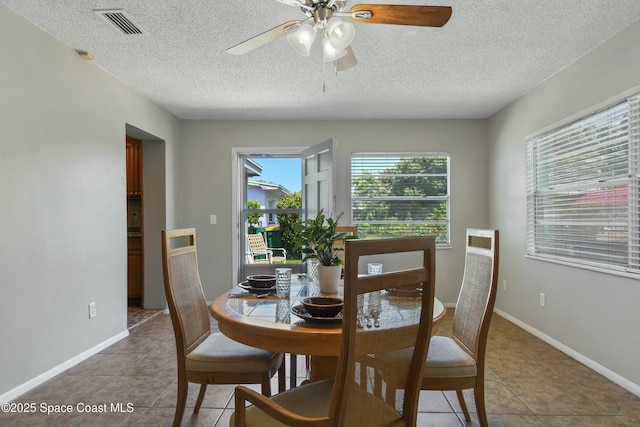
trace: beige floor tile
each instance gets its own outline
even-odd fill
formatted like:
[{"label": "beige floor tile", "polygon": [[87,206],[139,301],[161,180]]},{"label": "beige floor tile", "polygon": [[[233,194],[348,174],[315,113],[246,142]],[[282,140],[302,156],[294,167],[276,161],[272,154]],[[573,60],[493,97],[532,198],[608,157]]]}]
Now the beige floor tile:
[{"label": "beige floor tile", "polygon": [[233,410],[231,409],[225,409],[221,416],[216,423],[214,427],[229,427],[230,420],[231,414],[232,416]]},{"label": "beige floor tile", "polygon": [[640,427],[640,414],[635,414],[637,415],[625,416],[618,416],[617,418],[621,420],[623,422],[625,426],[632,427]]},{"label": "beige floor tile", "polygon": [[115,403],[132,404],[137,407],[150,407],[168,388],[174,382],[174,378],[160,377],[151,377],[133,376],[131,377],[117,377],[111,382],[88,398],[86,402],[92,404]]},{"label": "beige floor tile", "polygon": [[155,352],[147,354],[142,358],[133,363],[131,371],[131,375],[140,376],[160,376],[177,378],[177,362],[175,354],[175,351],[168,353]]},{"label": "beige floor tile", "polygon": [[418,409],[419,412],[452,412],[452,406],[444,395],[442,391],[426,391],[422,390],[420,394]]},{"label": "beige floor tile", "polygon": [[[496,414],[515,414],[532,415],[531,411],[510,389],[503,384],[498,382],[485,382],[485,405],[487,413]],[[464,391],[463,393],[468,410],[474,413],[476,412],[475,400],[473,390],[469,389]],[[456,412],[463,412],[459,403],[455,391],[448,391],[444,393]]]},{"label": "beige floor tile", "polygon": [[51,426],[72,427],[84,427],[88,426],[95,427],[109,427],[113,426],[117,427],[122,426],[122,427],[134,425],[142,414],[148,408],[133,408],[133,412],[114,412],[98,413],[81,413],[77,412],[61,416],[56,423],[50,424]]},{"label": "beige floor tile", "polygon": [[[173,408],[148,408],[144,414],[137,419],[134,425],[137,427],[171,427],[175,413]],[[211,409],[203,408],[196,414],[191,411],[185,411],[182,421],[181,427],[209,427],[214,426],[222,414],[223,409]]]},{"label": "beige floor tile", "polygon": [[50,426],[56,421],[56,417],[37,412],[35,413],[0,413],[0,425],[4,427],[22,427],[27,426],[31,427]]},{"label": "beige floor tile", "polygon": [[622,415],[631,415],[640,416],[640,399],[631,393],[625,390],[617,385],[610,382],[602,384],[598,381],[597,386],[593,383],[586,385],[581,383],[575,386],[583,392],[598,405],[605,408],[615,414]]},{"label": "beige floor tile", "polygon": [[[209,385],[202,403],[202,408],[223,409],[229,404],[232,399],[235,385]],[[177,381],[170,385],[160,397],[153,403],[152,407],[162,407],[175,409],[177,398]],[[188,389],[186,407],[192,412],[195,405],[201,385],[190,383]]]},{"label": "beige floor tile", "polygon": [[548,427],[625,427],[624,423],[615,417],[611,416],[539,416],[539,419]]},{"label": "beige floor tile", "polygon": [[[497,414],[488,414],[487,417],[488,422],[491,427],[542,427],[543,425],[536,416],[532,415]],[[480,426],[474,413],[471,424],[466,426]]]},{"label": "beige floor tile", "polygon": [[460,427],[464,425],[458,418],[456,414],[452,413],[430,413],[419,412],[417,419],[417,427]]},{"label": "beige floor tile", "polygon": [[35,403],[39,405],[43,403],[48,404],[74,404],[83,401],[107,385],[113,380],[113,376],[94,376],[88,377],[76,376],[60,375],[55,377],[38,387],[28,392],[16,399],[17,402],[22,402]]},{"label": "beige floor tile", "polygon": [[[640,427],[640,398],[632,394],[499,316],[494,315],[489,335],[486,368],[486,401],[489,423],[492,427],[565,426],[623,426]],[[134,403],[132,413],[87,414],[79,413],[48,415],[39,412],[34,414],[0,414],[0,426],[127,426],[131,425],[154,426],[171,425],[175,409],[176,385],[175,345],[170,316],[161,314],[142,326],[130,328],[130,336],[19,397],[16,401],[54,404],[101,403]],[[478,425],[472,390],[466,390],[465,399],[472,416],[472,423],[465,424],[454,392],[422,391],[419,403],[418,426],[457,427]],[[200,386],[191,383],[183,425],[227,427],[234,406],[233,397],[234,385],[209,385],[200,414],[193,415],[193,408]],[[438,330],[439,335],[450,336],[454,312],[448,308],[447,316]],[[298,384],[306,378],[304,357],[299,355],[296,374]],[[277,392],[277,377],[272,378],[272,391]],[[260,391],[260,385],[251,385],[252,390]],[[212,330],[217,331],[217,324],[212,320]]]},{"label": "beige floor tile", "polygon": [[568,384],[560,385],[556,383],[548,382],[535,382],[525,383],[508,384],[509,387],[518,397],[534,414],[543,415],[616,415],[611,411],[606,409],[593,402],[589,397],[573,386]]},{"label": "beige floor tile", "polygon": [[145,357],[145,353],[110,354],[99,353],[71,368],[64,372],[63,375],[84,376],[111,376],[134,375],[136,363]]}]

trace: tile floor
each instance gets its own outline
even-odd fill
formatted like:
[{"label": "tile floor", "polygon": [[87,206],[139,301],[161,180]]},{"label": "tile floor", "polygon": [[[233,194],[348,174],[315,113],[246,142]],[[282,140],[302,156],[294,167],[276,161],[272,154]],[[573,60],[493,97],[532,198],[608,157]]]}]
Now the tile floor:
[{"label": "tile floor", "polygon": [[140,307],[127,307],[127,325],[128,329],[141,326],[145,323],[151,320],[158,315],[164,312],[164,310],[158,310],[144,309]]},{"label": "tile floor", "polygon": [[[23,395],[16,402],[35,403],[39,411],[35,414],[0,414],[0,426],[170,426],[173,418],[176,394],[174,341],[169,316],[161,314],[131,331],[130,336]],[[640,426],[640,399],[500,317],[494,316],[489,336],[486,386],[489,424],[494,427],[547,426]],[[454,393],[423,392],[420,399],[418,426],[457,427],[465,425]],[[233,405],[233,386],[209,386],[201,412],[196,415],[188,408],[183,421],[183,426],[227,426]],[[122,412],[92,413],[77,413],[78,402],[98,409],[105,403],[123,403]],[[39,412],[42,403],[52,405],[72,405],[73,413],[59,413],[48,415]],[[437,331],[442,335],[450,334],[452,312]],[[198,389],[197,384],[189,388],[188,407],[193,408]],[[465,392],[470,411],[474,412],[472,392]],[[298,362],[300,380],[304,379],[304,360]],[[475,416],[469,425],[478,426]]]}]

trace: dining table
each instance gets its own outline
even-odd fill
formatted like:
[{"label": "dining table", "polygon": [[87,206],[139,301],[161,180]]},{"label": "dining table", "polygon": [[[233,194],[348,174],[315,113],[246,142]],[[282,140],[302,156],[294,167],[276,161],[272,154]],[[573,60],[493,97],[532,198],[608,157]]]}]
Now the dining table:
[{"label": "dining table", "polygon": [[[276,296],[275,291],[248,289],[245,281],[212,301],[210,307],[212,315],[217,321],[219,330],[228,337],[244,344],[276,352],[291,354],[291,387],[295,386],[296,376],[295,355],[310,355],[309,380],[314,381],[335,376],[338,357],[340,353],[342,328],[341,315],[331,318],[311,318],[302,307],[302,301],[305,297],[322,295],[317,284],[307,280],[304,275],[293,276],[289,298],[280,298]],[[385,306],[396,311],[410,296],[383,292],[382,299]],[[446,315],[446,309],[438,299],[434,299],[433,322],[433,334]],[[329,296],[343,297],[343,288],[341,284],[338,293]],[[369,324],[362,327],[373,327]]]}]

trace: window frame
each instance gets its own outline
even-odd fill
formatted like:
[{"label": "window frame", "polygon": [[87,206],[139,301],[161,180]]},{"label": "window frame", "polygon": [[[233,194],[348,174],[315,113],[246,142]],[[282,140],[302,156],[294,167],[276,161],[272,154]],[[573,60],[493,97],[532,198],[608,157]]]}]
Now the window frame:
[{"label": "window frame", "polygon": [[[580,113],[526,137],[526,238],[525,257],[624,277],[640,278],[640,93],[635,89],[626,94],[611,99],[589,111]],[[566,194],[568,188],[576,192],[583,191],[582,196],[592,196],[599,191],[610,197],[600,210],[608,212],[609,218],[604,214],[578,212],[579,218],[587,223],[591,220],[592,232],[599,227],[612,233],[604,236],[611,238],[615,233],[612,229],[615,225],[615,215],[624,209],[626,216],[626,242],[622,244],[609,240],[610,244],[595,248],[593,236],[587,235],[559,241],[554,248],[556,253],[547,253],[537,248],[545,235],[536,229],[544,219],[542,214],[552,212],[560,203],[553,204],[544,196]],[[592,160],[592,168],[580,173],[575,180],[546,187],[538,184],[543,168],[538,157],[542,138],[558,135],[573,128],[585,132],[599,115],[611,114],[623,105],[625,110],[623,118],[612,116],[626,125],[615,124],[616,120],[607,123],[606,131],[598,135],[589,148],[596,147],[604,152]],[[626,148],[625,169],[605,169],[601,167],[611,153],[620,148]],[[561,255],[562,244],[574,243],[577,248],[588,247],[600,260],[590,259],[585,250],[577,250],[578,256]],[[612,142],[610,130],[627,132],[623,144]],[[567,144],[553,147],[557,149],[571,149],[576,157],[578,150],[571,146],[572,141],[567,138]],[[620,199],[611,195],[620,189],[625,189],[625,203],[620,205]],[[625,265],[615,261],[615,256],[609,256],[617,250],[624,255]],[[596,172],[602,174],[599,179],[590,181],[584,178]],[[563,168],[557,168],[564,174],[568,174]],[[550,153],[543,161],[549,161]],[[547,203],[546,207],[540,207],[543,202]],[[568,217],[570,212],[561,211]],[[563,217],[555,223],[568,219]],[[606,217],[611,223],[604,222]],[[626,245],[626,251],[620,250]],[[563,138],[559,137],[552,144]]]},{"label": "window frame", "polygon": [[[446,231],[445,239],[435,243],[439,249],[450,248],[451,246],[451,154],[447,152],[353,152],[350,157],[349,164],[350,190],[349,194],[350,198],[350,214],[351,224],[355,226],[359,227],[363,224],[354,217],[355,201],[380,200],[387,200],[394,201],[405,200],[410,201],[423,200],[427,201],[440,200],[446,202],[446,218],[443,225]],[[354,197],[353,191],[354,179],[354,170],[353,161],[358,158],[446,158],[446,195],[435,195],[424,197],[406,197],[394,195],[386,197],[375,198],[367,197]],[[426,224],[429,222],[412,222],[412,224]],[[429,174],[443,176],[445,174]],[[384,225],[384,221],[378,223]],[[361,233],[359,228],[359,237]]]}]

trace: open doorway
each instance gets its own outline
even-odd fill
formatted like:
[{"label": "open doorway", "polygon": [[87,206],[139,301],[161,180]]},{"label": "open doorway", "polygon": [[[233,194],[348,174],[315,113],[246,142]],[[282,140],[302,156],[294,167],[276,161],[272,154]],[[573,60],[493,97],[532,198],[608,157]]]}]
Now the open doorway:
[{"label": "open doorway", "polygon": [[233,204],[236,221],[237,239],[234,239],[234,264],[238,282],[253,274],[272,274],[279,264],[286,264],[294,273],[302,271],[302,255],[294,240],[294,229],[307,215],[314,216],[321,209],[330,216],[334,209],[333,166],[334,140],[330,139],[313,147],[234,149]]},{"label": "open doorway", "polygon": [[[128,185],[127,200],[134,202],[135,209],[127,209],[126,223],[128,240],[129,236],[138,238],[137,245],[141,248],[140,259],[136,266],[139,270],[133,273],[141,275],[143,279],[140,291],[140,302],[128,310],[128,326],[134,326],[148,319],[152,311],[163,310],[166,306],[164,292],[161,253],[161,242],[159,238],[161,230],[165,229],[167,221],[166,200],[166,146],[165,141],[132,125],[126,124],[126,139],[132,138],[140,141],[140,172],[138,187],[139,194],[131,194],[131,200],[129,200],[129,191],[134,192],[133,188]],[[122,302],[128,306],[131,302],[128,295],[127,300]],[[127,169],[127,184],[129,180],[129,169]],[[129,271],[127,276],[132,275]]]},{"label": "open doorway", "polygon": [[250,275],[272,273],[275,264],[285,264],[297,270],[301,262],[301,254],[294,241],[294,227],[301,222],[302,213],[301,176],[301,160],[299,156],[279,154],[242,154],[239,160],[245,165],[244,169],[242,210],[240,222],[245,224],[242,228],[244,236],[241,241],[245,242],[244,255],[241,259],[241,278]]},{"label": "open doorway", "polygon": [[144,284],[144,251],[143,238],[144,234],[143,201],[143,142],[139,139],[126,135],[126,179],[127,201],[127,307],[141,307],[143,302]]}]

